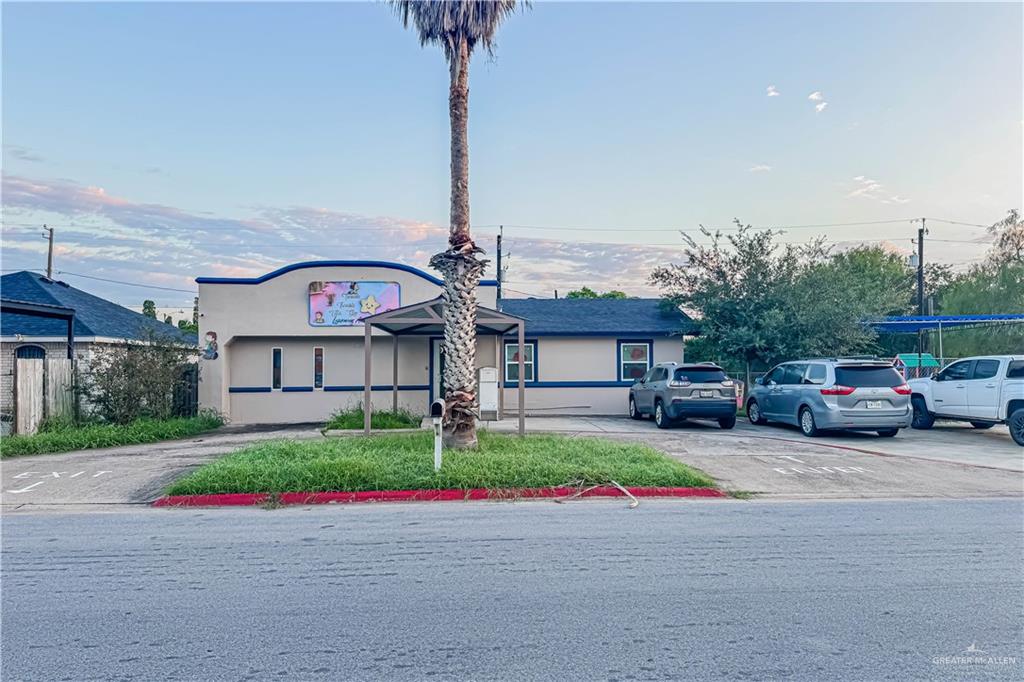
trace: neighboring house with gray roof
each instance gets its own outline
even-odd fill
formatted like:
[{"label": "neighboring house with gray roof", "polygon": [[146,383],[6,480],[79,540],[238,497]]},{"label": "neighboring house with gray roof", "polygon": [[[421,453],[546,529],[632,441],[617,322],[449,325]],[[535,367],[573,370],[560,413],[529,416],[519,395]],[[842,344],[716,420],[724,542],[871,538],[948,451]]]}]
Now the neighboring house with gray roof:
[{"label": "neighboring house with gray roof", "polygon": [[[0,276],[0,298],[6,301],[71,310],[74,314],[73,331],[73,353],[76,361],[87,366],[95,349],[99,346],[134,341],[165,339],[169,342],[197,345],[196,333],[184,331],[73,287],[61,281],[48,279],[43,275],[26,270]],[[13,372],[16,358],[68,357],[66,320],[5,311],[0,314],[0,410],[5,416],[13,413]]]}]

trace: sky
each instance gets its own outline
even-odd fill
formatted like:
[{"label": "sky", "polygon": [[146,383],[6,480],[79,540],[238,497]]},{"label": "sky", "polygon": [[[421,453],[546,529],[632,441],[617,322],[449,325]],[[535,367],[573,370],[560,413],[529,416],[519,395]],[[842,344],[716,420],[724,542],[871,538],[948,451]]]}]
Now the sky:
[{"label": "sky", "polygon": [[[928,217],[926,259],[966,268],[986,252],[986,226],[1022,204],[1022,6],[1018,4],[905,4],[537,3],[501,27],[494,56],[475,54],[470,77],[471,216],[477,238],[492,260],[497,227],[503,224],[508,294],[550,296],[583,286],[657,296],[647,279],[654,266],[681,261],[683,236],[741,221],[759,227],[787,227],[779,239],[800,242],[821,235],[841,250],[865,241],[910,254],[917,218]],[[421,46],[387,6],[377,3],[2,4],[3,270],[46,267],[43,223],[56,227],[55,267],[66,282],[126,305],[151,297],[163,308],[189,304],[197,276],[253,276],[299,261],[327,259],[391,260],[422,267],[444,245],[449,213],[447,70],[440,49]]]}]

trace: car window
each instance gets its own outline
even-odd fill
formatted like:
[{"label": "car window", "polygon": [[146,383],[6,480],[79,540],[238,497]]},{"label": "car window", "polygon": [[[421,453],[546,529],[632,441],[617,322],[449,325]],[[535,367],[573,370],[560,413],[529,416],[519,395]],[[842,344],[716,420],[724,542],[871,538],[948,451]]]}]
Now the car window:
[{"label": "car window", "polygon": [[781,383],[787,385],[794,385],[802,383],[803,376],[807,366],[806,364],[794,364],[786,366]]},{"label": "car window", "polygon": [[648,382],[653,380],[653,376],[654,376],[658,368],[652,368],[646,372],[639,380],[641,382]]},{"label": "car window", "polygon": [[1009,378],[1024,378],[1024,361],[1011,361],[1008,366],[1006,377]]},{"label": "car window", "polygon": [[659,368],[656,368],[653,377],[653,381],[664,381],[667,377],[667,369],[663,367]]},{"label": "car window", "polygon": [[972,361],[959,361],[949,366],[937,375],[941,381],[953,381],[964,380],[968,377]]},{"label": "car window", "polygon": [[845,365],[835,367],[836,384],[851,387],[895,387],[904,384],[904,379],[900,373],[892,367],[873,365]]},{"label": "car window", "polygon": [[995,377],[998,372],[1000,363],[997,359],[982,359],[976,361],[972,375],[972,379],[978,380]]},{"label": "car window", "polygon": [[773,382],[777,384],[781,383],[782,376],[785,370],[784,366],[779,366],[770,371],[765,377],[764,384],[768,385]]},{"label": "car window", "polygon": [[675,381],[688,381],[694,383],[719,383],[725,380],[726,376],[722,369],[710,368],[676,368],[674,374]]},{"label": "car window", "polygon": [[827,367],[822,364],[811,364],[803,383],[819,385],[825,383],[827,376]]}]

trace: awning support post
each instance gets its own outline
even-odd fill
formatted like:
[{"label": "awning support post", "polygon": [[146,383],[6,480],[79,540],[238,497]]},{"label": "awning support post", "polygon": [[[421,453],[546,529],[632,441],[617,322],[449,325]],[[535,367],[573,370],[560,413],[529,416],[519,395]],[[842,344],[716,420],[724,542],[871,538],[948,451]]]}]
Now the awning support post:
[{"label": "awning support post", "polygon": [[504,344],[504,333],[495,336],[495,356],[496,366],[499,373],[498,378],[499,382],[498,401],[498,421],[503,420],[504,408],[504,391],[505,387],[504,364],[502,355]]},{"label": "awning support post", "polygon": [[525,337],[524,324],[521,320],[517,325],[518,340],[518,432],[521,437],[525,435],[525,396],[524,373],[524,355]]},{"label": "awning support post", "polygon": [[398,396],[398,388],[399,384],[398,373],[398,335],[392,335],[393,343],[393,387],[392,394],[393,412],[397,414],[399,405]]},{"label": "awning support post", "polygon": [[371,369],[372,357],[371,353],[372,333],[372,325],[364,322],[364,399],[363,403],[364,419],[364,435],[369,435],[371,430],[371,416],[372,410],[371,389]]}]

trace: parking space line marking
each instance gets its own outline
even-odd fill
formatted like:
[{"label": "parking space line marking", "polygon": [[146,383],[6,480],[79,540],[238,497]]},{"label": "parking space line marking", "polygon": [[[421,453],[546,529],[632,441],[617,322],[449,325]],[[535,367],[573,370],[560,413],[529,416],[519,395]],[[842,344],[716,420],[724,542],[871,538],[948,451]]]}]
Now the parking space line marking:
[{"label": "parking space line marking", "polygon": [[20,474],[15,475],[11,478],[19,479],[28,477],[32,475],[33,474],[38,473],[40,472],[31,471],[27,471]]},{"label": "parking space line marking", "polygon": [[786,459],[802,464],[804,463],[803,461],[795,457],[791,456],[779,456],[779,458]]},{"label": "parking space line marking", "polygon": [[111,473],[111,471],[99,471],[99,472],[93,475],[92,477],[95,478],[100,476],[103,474],[107,473]]},{"label": "parking space line marking", "polygon": [[17,490],[9,490],[8,493],[15,494],[23,493],[30,490],[35,487],[44,483],[46,481],[39,481],[24,488]]},{"label": "parking space line marking", "polygon": [[84,471],[80,471],[76,473],[71,475],[69,478],[74,478],[83,474],[87,472]]}]

